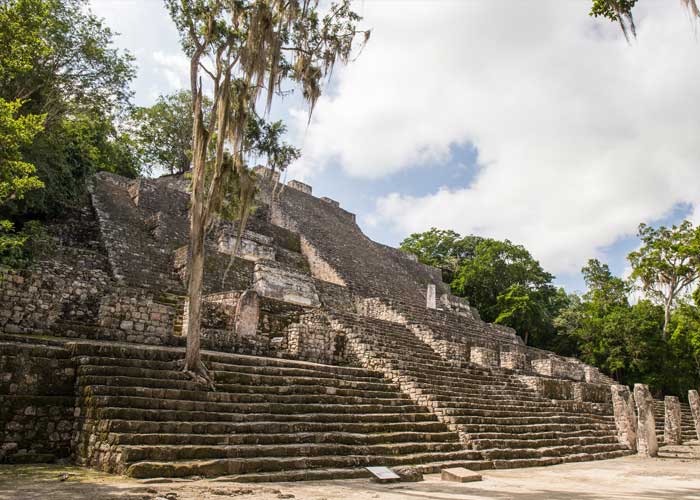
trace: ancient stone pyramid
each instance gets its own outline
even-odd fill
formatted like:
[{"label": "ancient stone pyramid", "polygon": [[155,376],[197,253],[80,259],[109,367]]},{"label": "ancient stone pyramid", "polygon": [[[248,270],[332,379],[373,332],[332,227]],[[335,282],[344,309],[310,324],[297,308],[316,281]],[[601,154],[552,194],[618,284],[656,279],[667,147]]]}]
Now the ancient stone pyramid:
[{"label": "ancient stone pyramid", "polygon": [[483,322],[466,301],[450,295],[439,270],[416,262],[410,255],[367,239],[350,214],[331,199],[314,197],[310,186],[294,181],[285,186],[262,170],[260,192],[237,256],[231,256],[236,225],[221,220],[208,237],[203,330],[204,357],[216,380],[215,393],[195,384],[179,370],[187,312],[184,290],[189,196],[182,178],[130,180],[102,172],[91,180],[89,206],[51,227],[57,243],[54,253],[26,271],[8,273],[0,283],[1,378],[0,460],[27,461],[71,456],[77,463],[137,477],[227,475],[250,481],[366,476],[365,465],[411,465],[427,472],[460,465],[472,469],[519,467],[618,457],[630,452],[618,441],[611,404],[610,379],[584,363],[525,346],[513,330]]}]

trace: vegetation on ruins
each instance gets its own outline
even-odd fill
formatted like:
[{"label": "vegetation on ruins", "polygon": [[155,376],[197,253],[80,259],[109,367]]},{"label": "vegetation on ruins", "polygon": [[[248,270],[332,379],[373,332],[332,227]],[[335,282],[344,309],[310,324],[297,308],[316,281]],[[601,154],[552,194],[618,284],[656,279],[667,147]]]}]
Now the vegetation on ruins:
[{"label": "vegetation on ruins", "polygon": [[[131,117],[133,122],[133,134],[139,155],[145,167],[152,172],[156,169],[172,174],[181,174],[190,170],[192,149],[192,131],[194,121],[192,111],[192,93],[188,90],[182,90],[172,94],[159,96],[156,103],[149,107],[139,107],[135,109]],[[212,106],[212,102],[207,96],[203,96],[202,110],[208,111]]]},{"label": "vegetation on ruins", "polygon": [[482,319],[514,328],[522,335],[526,342],[536,345],[547,345],[550,338],[554,336],[552,322],[562,305],[563,292],[552,285],[553,275],[547,273],[523,246],[514,244],[508,240],[502,241],[470,235],[462,237],[454,231],[433,229],[426,232],[409,236],[401,244],[401,249],[416,255],[421,262],[441,268],[455,295],[468,298],[471,304],[479,310]]},{"label": "vegetation on ruins", "polygon": [[129,84],[135,72],[131,55],[112,48],[113,32],[89,11],[86,0],[9,0],[0,4],[0,42],[3,48],[0,58],[0,105],[2,109],[2,174],[3,190],[10,190],[2,196],[3,232],[0,257],[5,264],[13,264],[32,228],[24,228],[26,221],[58,216],[67,209],[81,205],[86,179],[96,171],[107,170],[133,177],[139,174],[140,168],[130,139],[118,126],[119,118],[128,108],[131,95]]},{"label": "vegetation on ruins", "polygon": [[684,220],[679,226],[653,228],[641,224],[639,234],[642,246],[628,256],[633,272],[628,280],[615,276],[607,265],[593,258],[581,270],[588,290],[582,294],[568,294],[552,285],[553,276],[545,272],[527,250],[506,240],[501,242],[475,236],[461,237],[457,232],[435,229],[408,237],[401,244],[402,249],[416,255],[421,262],[443,268],[451,283],[453,293],[466,298],[479,309],[485,320],[514,327],[529,345],[551,350],[566,356],[574,356],[597,367],[623,384],[646,383],[657,393],[682,395],[700,383],[700,288],[690,293],[700,274],[699,228]]},{"label": "vegetation on ruins", "polygon": [[[317,0],[263,1],[203,0],[165,0],[172,18],[181,34],[183,47],[190,59],[190,83],[193,100],[192,179],[187,293],[189,310],[187,348],[184,370],[194,376],[210,381],[200,356],[200,329],[202,285],[205,254],[204,244],[207,231],[223,206],[228,205],[237,208],[240,237],[255,190],[254,174],[246,162],[255,157],[264,157],[271,169],[284,169],[298,153],[295,149],[278,143],[282,130],[280,123],[269,128],[261,127],[262,137],[248,135],[250,122],[259,123],[259,106],[268,112],[274,97],[284,93],[283,83],[299,84],[312,112],[321,91],[321,84],[338,60],[347,63],[357,34],[356,25],[359,18],[351,9],[349,0],[332,5],[325,17],[320,14]],[[204,100],[205,84],[213,90],[212,104],[205,122]],[[213,160],[209,161],[210,147],[214,148]]]}]

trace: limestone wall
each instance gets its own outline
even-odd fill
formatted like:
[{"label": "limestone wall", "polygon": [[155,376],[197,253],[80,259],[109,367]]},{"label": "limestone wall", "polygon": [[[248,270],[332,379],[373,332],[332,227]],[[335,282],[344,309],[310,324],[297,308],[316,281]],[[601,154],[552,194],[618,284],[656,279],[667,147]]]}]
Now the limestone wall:
[{"label": "limestone wall", "polygon": [[0,342],[0,441],[0,463],[17,463],[43,461],[51,461],[56,458],[64,458],[70,456],[75,398],[73,392],[75,368],[67,350],[60,347],[31,344],[26,345]]}]

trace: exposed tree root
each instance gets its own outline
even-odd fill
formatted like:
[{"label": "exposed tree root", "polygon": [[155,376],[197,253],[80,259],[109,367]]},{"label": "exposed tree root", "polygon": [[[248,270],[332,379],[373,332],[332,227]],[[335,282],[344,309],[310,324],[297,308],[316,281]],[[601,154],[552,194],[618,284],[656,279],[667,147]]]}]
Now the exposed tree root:
[{"label": "exposed tree root", "polygon": [[178,362],[178,366],[182,366],[182,371],[190,377],[194,382],[207,388],[212,391],[216,391],[215,383],[208,370],[202,361],[199,361],[197,367],[193,370],[186,367],[183,359]]}]

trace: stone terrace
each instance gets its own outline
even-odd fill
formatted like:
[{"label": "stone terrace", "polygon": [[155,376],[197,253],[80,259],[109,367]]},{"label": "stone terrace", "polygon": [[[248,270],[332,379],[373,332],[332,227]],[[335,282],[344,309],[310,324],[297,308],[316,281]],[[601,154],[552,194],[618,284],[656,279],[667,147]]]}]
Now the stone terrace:
[{"label": "stone terrace", "polygon": [[[451,465],[479,469],[532,466],[609,458],[631,453],[617,433],[611,401],[611,379],[579,361],[525,346],[514,330],[484,323],[464,299],[451,296],[439,270],[419,263],[401,251],[370,241],[361,231],[352,215],[332,200],[314,197],[310,186],[294,181],[285,186],[262,170],[260,192],[237,254],[232,256],[237,225],[220,220],[208,235],[203,326],[204,358],[216,381],[216,392],[197,385],[181,372],[187,308],[184,292],[187,256],[187,182],[177,177],[131,180],[101,172],[90,183],[91,204],[78,214],[53,226],[57,249],[28,270],[5,272],[0,281],[0,389],[0,462],[23,462],[71,456],[76,463],[137,477],[230,476],[247,481],[360,477],[368,465],[409,465],[430,473]],[[683,412],[684,435],[690,435],[688,415]]]}]

